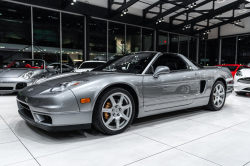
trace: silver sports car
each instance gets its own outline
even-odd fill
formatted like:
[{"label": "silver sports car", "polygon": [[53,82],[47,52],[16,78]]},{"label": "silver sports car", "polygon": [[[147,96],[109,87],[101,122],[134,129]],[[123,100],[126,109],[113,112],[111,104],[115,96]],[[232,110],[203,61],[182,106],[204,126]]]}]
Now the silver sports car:
[{"label": "silver sports car", "polygon": [[16,92],[23,88],[32,84],[35,80],[46,76],[48,72],[45,68],[45,61],[41,60],[27,59],[23,60],[16,60],[10,64],[4,69],[0,69],[0,94],[4,94]]},{"label": "silver sports car", "polygon": [[82,129],[93,127],[105,134],[118,134],[124,131],[130,125],[134,118],[139,118],[152,115],[194,107],[203,106],[214,111],[220,110],[223,106],[227,97],[233,90],[234,81],[231,72],[226,68],[216,67],[204,68],[189,60],[183,55],[172,53],[148,52],[141,52],[137,53],[132,53],[122,57],[111,63],[108,63],[90,72],[62,74],[39,80],[35,84],[20,91],[17,96],[17,102],[20,116],[29,123],[37,127],[50,131],[56,131]]}]

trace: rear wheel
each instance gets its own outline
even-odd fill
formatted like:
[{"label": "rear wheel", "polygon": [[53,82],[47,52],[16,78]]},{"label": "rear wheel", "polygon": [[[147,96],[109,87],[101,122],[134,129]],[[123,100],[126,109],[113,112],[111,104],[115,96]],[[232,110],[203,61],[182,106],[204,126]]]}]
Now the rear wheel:
[{"label": "rear wheel", "polygon": [[209,102],[207,106],[205,107],[208,109],[213,111],[217,111],[221,109],[224,106],[226,97],[226,91],[224,83],[221,81],[217,81],[214,85],[212,89],[212,93],[211,91]]},{"label": "rear wheel", "polygon": [[134,117],[135,111],[135,106],[133,98],[129,92],[124,89],[120,88],[113,88],[107,90],[102,93],[95,106],[95,108],[93,114],[93,126],[102,133],[105,134],[112,135],[121,133],[126,130],[131,123]]}]

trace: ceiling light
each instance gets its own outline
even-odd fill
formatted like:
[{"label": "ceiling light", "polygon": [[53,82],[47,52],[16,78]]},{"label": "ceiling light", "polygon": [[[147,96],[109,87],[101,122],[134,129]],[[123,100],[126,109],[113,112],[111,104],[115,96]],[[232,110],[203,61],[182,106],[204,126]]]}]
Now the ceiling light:
[{"label": "ceiling light", "polygon": [[196,2],[195,4],[194,2],[194,6],[197,6]]},{"label": "ceiling light", "polygon": [[1,16],[3,14],[1,13],[0,13]]},{"label": "ceiling light", "polygon": [[158,22],[155,23],[158,24]]},{"label": "ceiling light", "polygon": [[123,14],[120,15],[123,16]]},{"label": "ceiling light", "polygon": [[199,29],[200,28],[196,28],[197,32]]},{"label": "ceiling light", "polygon": [[71,5],[74,5],[74,3],[71,3]]},{"label": "ceiling light", "polygon": [[189,10],[189,7],[187,5],[186,10]]},{"label": "ceiling light", "polygon": [[76,2],[76,0],[73,0],[73,2]]},{"label": "ceiling light", "polygon": [[190,8],[193,8],[193,4],[191,4]]}]

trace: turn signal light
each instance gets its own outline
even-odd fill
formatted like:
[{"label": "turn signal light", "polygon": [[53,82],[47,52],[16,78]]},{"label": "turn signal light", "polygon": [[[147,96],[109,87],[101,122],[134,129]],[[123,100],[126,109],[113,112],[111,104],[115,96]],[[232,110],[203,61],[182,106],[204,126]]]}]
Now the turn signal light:
[{"label": "turn signal light", "polygon": [[83,104],[84,103],[90,103],[91,99],[90,101],[90,98],[84,98],[79,101]]}]

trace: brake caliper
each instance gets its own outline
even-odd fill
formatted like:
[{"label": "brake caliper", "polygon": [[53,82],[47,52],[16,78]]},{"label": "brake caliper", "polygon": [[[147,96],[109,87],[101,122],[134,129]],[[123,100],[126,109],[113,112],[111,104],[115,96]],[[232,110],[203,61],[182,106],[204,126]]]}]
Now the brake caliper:
[{"label": "brake caliper", "polygon": [[[109,117],[110,115],[106,112],[102,113],[104,114],[104,117],[106,120],[110,118]],[[109,102],[107,102],[105,106],[105,108],[110,108],[111,107],[111,103]]]}]

